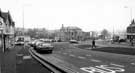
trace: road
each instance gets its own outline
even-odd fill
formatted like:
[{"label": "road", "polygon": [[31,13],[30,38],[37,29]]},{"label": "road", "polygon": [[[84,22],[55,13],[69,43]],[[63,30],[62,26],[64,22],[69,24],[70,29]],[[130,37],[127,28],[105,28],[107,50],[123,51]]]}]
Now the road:
[{"label": "road", "polygon": [[135,57],[130,55],[126,55],[111,53],[102,52],[89,50],[82,49],[75,47],[72,45],[68,43],[54,43],[55,48],[53,52],[53,54],[45,55],[47,54],[40,54],[43,56],[52,56],[67,63],[84,72],[89,73],[134,73],[135,71]]}]

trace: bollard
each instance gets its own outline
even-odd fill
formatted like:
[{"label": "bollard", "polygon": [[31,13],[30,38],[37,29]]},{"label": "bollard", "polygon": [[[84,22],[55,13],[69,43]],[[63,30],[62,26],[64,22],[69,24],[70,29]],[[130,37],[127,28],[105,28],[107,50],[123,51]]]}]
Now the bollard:
[{"label": "bollard", "polygon": [[16,56],[17,64],[21,64],[23,61],[23,54],[16,54]]}]

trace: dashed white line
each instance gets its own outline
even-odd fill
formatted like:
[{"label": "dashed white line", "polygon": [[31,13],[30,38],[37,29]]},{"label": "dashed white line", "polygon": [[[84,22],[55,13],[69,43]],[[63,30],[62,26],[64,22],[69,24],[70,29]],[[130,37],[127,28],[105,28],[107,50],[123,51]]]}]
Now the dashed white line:
[{"label": "dashed white line", "polygon": [[75,55],[71,54],[68,56],[75,57]]},{"label": "dashed white line", "polygon": [[90,57],[92,55],[88,54],[86,56]]},{"label": "dashed white line", "polygon": [[131,65],[135,65],[135,63],[131,63]]},{"label": "dashed white line", "polygon": [[85,57],[79,56],[77,57],[80,59],[85,59]]},{"label": "dashed white line", "polygon": [[110,65],[121,67],[125,67],[122,65],[112,63]]},{"label": "dashed white line", "polygon": [[92,59],[90,60],[93,62],[102,62],[100,60]]}]

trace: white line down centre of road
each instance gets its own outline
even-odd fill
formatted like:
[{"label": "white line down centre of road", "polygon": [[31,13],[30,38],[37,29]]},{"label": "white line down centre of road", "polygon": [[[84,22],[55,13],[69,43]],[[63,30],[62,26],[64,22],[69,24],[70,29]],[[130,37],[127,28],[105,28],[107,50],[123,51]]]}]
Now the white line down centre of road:
[{"label": "white line down centre of road", "polygon": [[79,56],[77,57],[80,59],[87,59],[85,57]]},{"label": "white line down centre of road", "polygon": [[93,55],[87,54],[86,55],[86,56],[91,57]]},{"label": "white line down centre of road", "polygon": [[125,66],[117,64],[111,63],[110,65],[116,66],[119,67],[125,67]]},{"label": "white line down centre of road", "polygon": [[68,56],[75,57],[75,55],[71,54]]},{"label": "white line down centre of road", "polygon": [[65,55],[67,55],[67,53],[62,53]]},{"label": "white line down centre of road", "polygon": [[131,65],[135,65],[135,63],[131,63]]},{"label": "white line down centre of road", "polygon": [[102,62],[100,60],[92,59],[90,60],[93,62]]}]

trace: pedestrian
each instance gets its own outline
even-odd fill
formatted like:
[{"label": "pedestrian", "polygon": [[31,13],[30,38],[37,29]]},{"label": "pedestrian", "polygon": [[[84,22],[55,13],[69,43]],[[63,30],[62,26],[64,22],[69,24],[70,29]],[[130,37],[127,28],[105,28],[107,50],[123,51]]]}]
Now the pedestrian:
[{"label": "pedestrian", "polygon": [[95,41],[95,39],[93,39],[92,42],[92,48],[96,48]]},{"label": "pedestrian", "polygon": [[131,39],[131,46],[135,46],[133,44],[133,39]]}]

